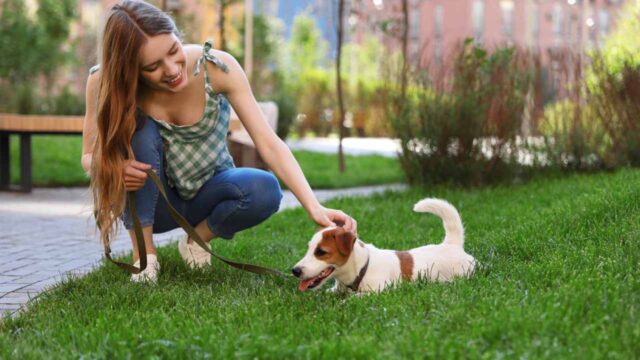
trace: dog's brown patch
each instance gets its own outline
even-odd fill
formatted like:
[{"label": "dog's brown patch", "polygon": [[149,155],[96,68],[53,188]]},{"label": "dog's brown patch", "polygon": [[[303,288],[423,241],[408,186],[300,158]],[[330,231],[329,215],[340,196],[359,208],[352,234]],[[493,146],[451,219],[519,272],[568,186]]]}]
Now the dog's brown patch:
[{"label": "dog's brown patch", "polygon": [[320,256],[316,255],[316,258],[331,264],[334,264],[339,266],[344,265],[348,259],[353,249],[353,246],[356,238],[352,233],[348,232],[341,228],[337,228],[325,231],[321,236],[323,236],[316,249],[320,249],[325,253]]},{"label": "dog's brown patch", "polygon": [[396,251],[395,253],[399,259],[402,276],[406,281],[410,281],[412,277],[413,273],[414,263],[412,255],[406,251]]}]

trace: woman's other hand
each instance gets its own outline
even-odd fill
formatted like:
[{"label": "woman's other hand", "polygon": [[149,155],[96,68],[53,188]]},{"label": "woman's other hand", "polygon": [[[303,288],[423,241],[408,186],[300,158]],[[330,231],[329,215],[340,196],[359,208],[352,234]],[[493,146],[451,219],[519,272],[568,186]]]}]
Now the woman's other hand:
[{"label": "woman's other hand", "polygon": [[321,207],[313,216],[313,220],[319,225],[324,227],[335,226],[341,226],[347,231],[357,234],[357,221],[342,211],[338,210]]},{"label": "woman's other hand", "polygon": [[143,187],[146,181],[148,176],[146,170],[151,169],[151,165],[136,161],[137,160],[126,160],[125,165],[124,173],[125,187],[126,191],[136,191]]}]

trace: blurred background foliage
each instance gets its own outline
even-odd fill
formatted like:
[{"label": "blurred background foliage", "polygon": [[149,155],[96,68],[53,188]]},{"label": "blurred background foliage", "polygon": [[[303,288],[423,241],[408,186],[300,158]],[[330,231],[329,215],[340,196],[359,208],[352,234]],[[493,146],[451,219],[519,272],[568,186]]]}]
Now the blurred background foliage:
[{"label": "blurred background foliage", "polygon": [[[467,185],[484,185],[504,181],[521,181],[542,170],[577,171],[611,170],[621,166],[638,166],[640,162],[640,68],[640,4],[630,1],[625,7],[614,31],[607,36],[600,48],[582,52],[569,49],[554,54],[555,67],[542,63],[539,54],[505,44],[490,48],[468,39],[443,62],[449,66],[426,65],[419,68],[405,61],[401,50],[391,51],[375,36],[366,36],[363,41],[346,43],[342,51],[342,74],[347,112],[345,124],[347,135],[393,137],[400,139],[403,152],[399,158],[408,179],[415,184],[451,182]],[[0,5],[0,47],[4,50],[0,60],[0,112],[78,115],[84,114],[84,94],[74,92],[64,76],[86,77],[87,69],[96,62],[94,40],[83,35],[70,42],[70,22],[76,15],[76,0],[37,0],[37,11],[30,16],[23,0],[4,0]],[[283,22],[256,14],[253,20],[254,67],[251,83],[258,100],[274,100],[279,107],[278,135],[284,139],[290,136],[327,136],[337,133],[338,125],[335,66],[330,47],[313,18],[304,12],[294,18],[289,38],[285,37]],[[225,41],[225,48],[241,62],[244,58],[244,22],[236,19],[225,23],[241,35]],[[185,34],[185,41],[197,41],[188,36],[193,22],[187,13],[175,17]],[[391,33],[398,33],[398,18],[370,25]],[[403,78],[409,79],[404,90],[401,85]]]}]

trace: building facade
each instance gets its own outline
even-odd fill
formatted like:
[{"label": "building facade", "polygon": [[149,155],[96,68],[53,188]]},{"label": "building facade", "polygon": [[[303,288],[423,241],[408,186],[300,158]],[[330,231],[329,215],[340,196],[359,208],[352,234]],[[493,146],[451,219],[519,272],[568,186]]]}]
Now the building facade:
[{"label": "building facade", "polygon": [[[408,51],[411,61],[422,66],[443,64],[451,52],[466,38],[473,38],[476,42],[489,48],[505,45],[513,45],[529,49],[542,57],[543,62],[548,62],[553,53],[566,49],[584,49],[601,47],[604,37],[614,29],[617,14],[628,0],[408,0],[409,28],[409,44]],[[354,27],[354,38],[359,42],[366,34],[375,34],[391,51],[398,50],[403,15],[402,0],[363,0],[359,2],[354,0],[356,19],[350,21],[361,24]]]}]

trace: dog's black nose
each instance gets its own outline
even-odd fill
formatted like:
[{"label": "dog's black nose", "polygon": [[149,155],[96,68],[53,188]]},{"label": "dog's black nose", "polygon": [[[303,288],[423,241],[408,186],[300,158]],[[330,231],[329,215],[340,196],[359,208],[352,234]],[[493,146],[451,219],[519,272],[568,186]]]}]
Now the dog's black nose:
[{"label": "dog's black nose", "polygon": [[297,277],[300,277],[302,273],[302,269],[299,267],[294,267],[292,270],[293,275]]}]

